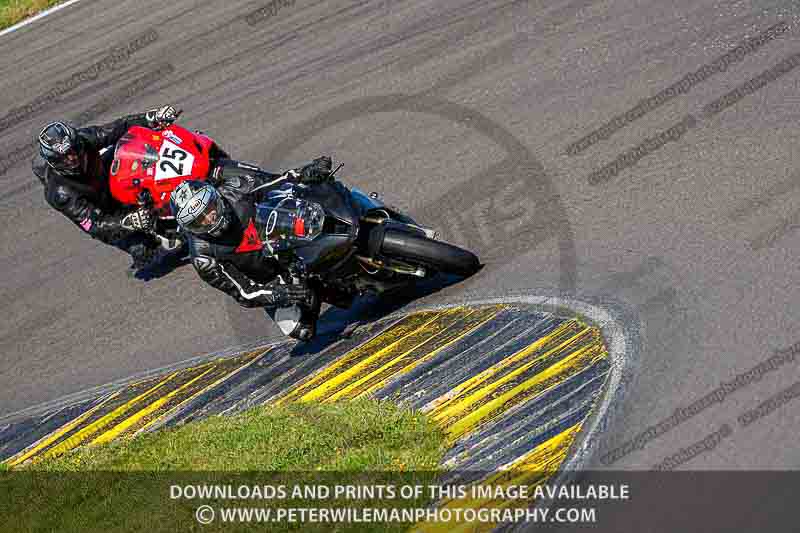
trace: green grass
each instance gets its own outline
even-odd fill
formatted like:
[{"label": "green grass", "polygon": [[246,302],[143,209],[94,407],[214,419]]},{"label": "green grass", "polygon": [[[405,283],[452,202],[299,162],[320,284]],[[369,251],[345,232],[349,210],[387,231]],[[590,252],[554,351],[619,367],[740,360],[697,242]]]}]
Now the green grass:
[{"label": "green grass", "polygon": [[43,10],[62,2],[64,0],[0,0],[0,29],[11,26]]},{"label": "green grass", "polygon": [[[425,416],[382,402],[364,400],[329,405],[307,404],[262,407],[231,417],[214,417],[177,428],[105,445],[81,448],[60,458],[45,460],[23,468],[0,473],[0,506],[0,521],[3,531],[245,531],[332,530],[333,524],[243,524],[199,526],[192,517],[196,506],[203,504],[254,507],[379,507],[424,506],[425,498],[413,502],[400,500],[316,501],[305,498],[278,502],[264,499],[223,501],[170,499],[170,486],[194,484],[253,485],[285,485],[289,492],[294,484],[396,484],[431,484],[446,446],[444,436]],[[390,529],[378,524],[340,524],[337,531],[404,531],[408,525],[396,524]]]}]

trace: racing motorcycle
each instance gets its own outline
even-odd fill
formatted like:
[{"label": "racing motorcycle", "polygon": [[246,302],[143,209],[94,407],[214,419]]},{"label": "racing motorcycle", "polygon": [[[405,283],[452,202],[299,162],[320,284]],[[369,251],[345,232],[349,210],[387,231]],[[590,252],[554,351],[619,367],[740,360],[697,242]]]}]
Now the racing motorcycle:
[{"label": "racing motorcycle", "polygon": [[256,228],[263,244],[262,253],[277,260],[283,271],[295,283],[306,282],[313,290],[314,300],[305,304],[274,310],[272,318],[285,334],[290,333],[302,318],[305,309],[311,309],[323,302],[344,308],[349,307],[355,296],[370,293],[378,294],[410,286],[410,282],[442,273],[467,277],[475,273],[481,266],[477,255],[440,240],[435,230],[419,225],[409,217],[385,204],[376,193],[366,194],[356,188],[349,188],[332,177],[342,164],[324,182],[315,184],[291,183],[268,193],[264,200],[256,205]]},{"label": "racing motorcycle", "polygon": [[[217,159],[227,158],[228,154],[210,137],[200,132],[192,132],[174,123],[165,129],[157,130],[139,126],[132,126],[116,144],[110,169],[109,184],[112,197],[123,205],[149,208],[155,219],[155,225],[151,231],[166,250],[173,250],[183,246],[185,240],[180,238],[180,230],[169,208],[170,194],[184,180],[206,180]],[[127,216],[122,222],[124,226],[131,226]]]}]

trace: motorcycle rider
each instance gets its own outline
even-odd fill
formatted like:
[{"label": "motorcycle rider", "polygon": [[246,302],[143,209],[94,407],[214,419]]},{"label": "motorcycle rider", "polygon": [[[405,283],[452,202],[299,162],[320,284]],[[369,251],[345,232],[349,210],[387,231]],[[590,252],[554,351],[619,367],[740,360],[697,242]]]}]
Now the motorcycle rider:
[{"label": "motorcycle rider", "polygon": [[106,124],[77,128],[63,121],[51,122],[42,129],[38,137],[39,153],[32,162],[33,172],[43,184],[46,201],[92,237],[122,249],[132,256],[134,270],[149,264],[157,255],[162,245],[150,232],[155,221],[147,207],[132,208],[118,203],[111,197],[108,181],[110,165],[113,159],[114,146],[132,125],[159,129],[170,125],[178,116],[174,107],[167,105],[139,114],[128,115]]},{"label": "motorcycle rider", "polygon": [[[286,335],[304,341],[310,340],[316,334],[316,324],[319,314],[319,299],[301,278],[292,283],[279,275],[278,261],[262,252],[263,245],[254,224],[256,206],[269,192],[289,183],[318,183],[331,178],[331,158],[324,156],[299,169],[291,170],[283,174],[272,174],[250,164],[227,160],[219,164],[206,182],[189,180],[181,183],[172,193],[170,205],[178,223],[185,231],[193,265],[200,277],[210,285],[230,295],[243,307],[263,307]],[[290,321],[291,326],[282,326],[284,320],[275,314],[289,308],[300,309],[301,313]]]}]

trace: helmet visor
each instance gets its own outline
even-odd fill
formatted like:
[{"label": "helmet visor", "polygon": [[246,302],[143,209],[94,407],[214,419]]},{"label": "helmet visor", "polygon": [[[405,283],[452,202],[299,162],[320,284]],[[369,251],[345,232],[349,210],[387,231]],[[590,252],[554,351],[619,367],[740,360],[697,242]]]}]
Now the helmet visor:
[{"label": "helmet visor", "polygon": [[61,157],[55,160],[50,163],[57,169],[62,170],[77,171],[81,165],[81,160],[79,155],[76,150],[72,150],[64,154],[61,154]]}]

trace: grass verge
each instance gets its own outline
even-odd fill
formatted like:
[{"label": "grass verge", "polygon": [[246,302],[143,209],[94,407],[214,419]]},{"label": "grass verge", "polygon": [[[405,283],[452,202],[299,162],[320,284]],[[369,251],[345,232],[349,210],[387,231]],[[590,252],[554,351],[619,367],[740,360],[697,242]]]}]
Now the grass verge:
[{"label": "grass verge", "polygon": [[[445,436],[423,416],[388,403],[365,400],[328,405],[296,404],[258,408],[236,416],[211,418],[172,429],[104,445],[81,448],[60,458],[44,460],[24,468],[0,472],[0,520],[14,531],[245,531],[331,530],[334,524],[282,523],[198,525],[193,516],[198,505],[234,507],[287,508],[423,507],[428,502],[424,497],[414,500],[376,496],[350,499],[344,494],[335,495],[335,485],[422,485],[432,483],[445,447]],[[176,488],[203,485],[224,485],[238,495],[240,486],[260,487],[263,494],[283,486],[285,497],[248,499],[174,498]],[[336,525],[336,531],[403,531],[409,526],[357,523]],[[293,492],[295,486],[327,486],[330,493],[327,498]]]},{"label": "grass verge", "polygon": [[0,0],[0,30],[9,27],[25,19],[59,3],[63,2],[63,0]]}]

